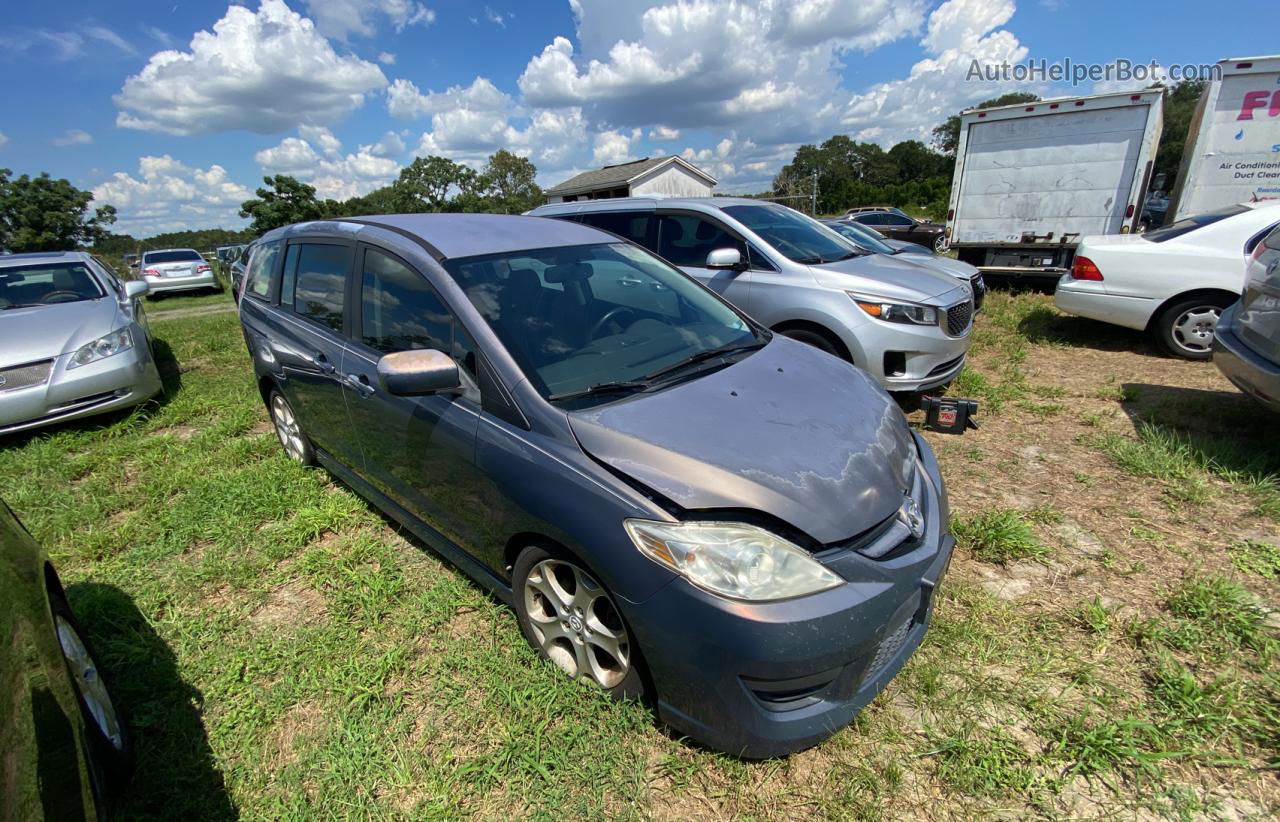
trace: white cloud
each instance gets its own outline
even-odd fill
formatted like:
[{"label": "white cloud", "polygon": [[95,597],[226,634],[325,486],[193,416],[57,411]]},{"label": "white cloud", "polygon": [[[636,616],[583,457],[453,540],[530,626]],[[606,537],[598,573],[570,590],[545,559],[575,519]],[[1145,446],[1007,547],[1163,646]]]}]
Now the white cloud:
[{"label": "white cloud", "polygon": [[289,9],[282,0],[263,0],[258,12],[232,5],[211,31],[196,32],[187,52],[168,50],[154,54],[141,72],[128,78],[114,99],[119,109],[117,126],[180,135],[238,129],[269,135],[301,124],[331,124],[360,106],[369,92],[386,86],[386,79],[377,66],[352,55],[338,55],[311,22]]},{"label": "white cloud", "polygon": [[462,109],[470,111],[496,112],[509,110],[514,104],[511,96],[497,89],[491,81],[484,77],[476,77],[470,86],[454,86],[443,92],[430,92],[424,95],[412,81],[397,78],[387,89],[387,107],[392,116],[403,119],[417,119],[430,115],[445,113]]},{"label": "white cloud", "polygon": [[436,20],[436,12],[420,3],[409,0],[305,0],[306,7],[321,34],[346,42],[350,34],[366,37],[375,36],[377,19],[384,18],[399,32],[412,25],[429,25]]},{"label": "white cloud", "polygon": [[980,64],[1006,62],[1011,64],[1024,60],[1029,52],[1010,31],[997,28],[1010,19],[1014,10],[1013,0],[947,0],[930,15],[927,31],[920,44],[934,53],[913,65],[907,78],[880,84],[850,98],[841,115],[840,123],[855,139],[874,140],[885,144],[911,138],[928,141],[930,130],[947,117],[968,106],[1013,90],[1043,92],[1041,88],[1030,84],[977,82],[967,80],[966,76],[974,59]]},{"label": "white cloud", "polygon": [[396,54],[389,52],[383,51],[378,54],[377,58],[380,63],[390,66],[396,64]]},{"label": "white cloud", "polygon": [[92,136],[88,133],[79,129],[67,129],[61,136],[51,139],[53,145],[62,147],[80,145],[86,145],[93,142]]},{"label": "white cloud", "polygon": [[484,8],[485,19],[489,22],[501,27],[506,27],[506,20],[502,14],[493,10],[492,8],[486,5]]},{"label": "white cloud", "polygon": [[167,32],[155,26],[143,24],[140,29],[164,48],[168,49],[176,46],[177,42],[175,38]]},{"label": "white cloud", "polygon": [[359,145],[356,152],[341,155],[341,144],[327,129],[304,127],[299,130],[301,137],[286,137],[278,145],[256,152],[255,160],[265,174],[286,174],[315,186],[318,197],[342,200],[361,195],[392,182],[401,168],[398,160],[386,154],[389,136],[398,142],[400,154],[405,144],[393,133],[388,133],[377,145]]},{"label": "white cloud", "polygon": [[110,204],[117,208],[119,218],[113,230],[138,236],[147,236],[161,232],[214,226],[237,227],[244,222],[237,214],[240,204],[254,195],[250,189],[231,180],[223,167],[215,164],[206,169],[189,167],[167,155],[141,157],[137,177],[120,171],[93,190],[95,206]]},{"label": "white cloud", "polygon": [[679,139],[680,135],[680,130],[661,125],[658,125],[649,131],[649,139],[653,141],[671,141]]},{"label": "white cloud", "polygon": [[370,148],[370,153],[377,157],[399,157],[405,153],[406,145],[401,135],[391,131],[387,131],[382,138]]},{"label": "white cloud", "polygon": [[85,35],[110,45],[129,55],[137,55],[137,49],[113,30],[101,25],[86,25],[82,30]]},{"label": "white cloud", "polygon": [[593,160],[596,165],[612,165],[622,163],[632,159],[632,144],[641,137],[641,129],[635,128],[628,134],[613,130],[597,133],[594,138]]},{"label": "white cloud", "polygon": [[2,132],[0,132],[0,148],[2,148],[9,143],[9,138]]}]

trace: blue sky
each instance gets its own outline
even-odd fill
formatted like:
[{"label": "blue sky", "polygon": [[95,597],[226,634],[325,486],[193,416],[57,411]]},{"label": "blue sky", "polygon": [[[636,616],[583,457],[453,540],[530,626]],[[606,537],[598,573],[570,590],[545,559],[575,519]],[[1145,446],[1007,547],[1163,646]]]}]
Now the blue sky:
[{"label": "blue sky", "polygon": [[[416,155],[438,153],[477,166],[498,147],[531,157],[547,186],[587,168],[655,154],[682,154],[717,177],[725,191],[759,191],[799,145],[839,133],[886,144],[926,134],[947,115],[983,99],[1024,86],[965,81],[971,60],[1108,62],[1211,63],[1226,57],[1275,53],[1273,2],[1237,0],[1207,8],[1203,2],[1118,3],[1087,0],[547,0],[540,2],[424,0],[254,0],[244,5],[124,2],[11,5],[0,28],[0,59],[7,100],[0,118],[0,167],[64,176],[120,209],[119,229],[141,236],[168,229],[242,225],[235,210],[268,173],[288,173],[308,181],[324,196],[345,198],[387,183]],[[1123,85],[1067,87],[1030,84],[1040,94],[1090,93]]]}]

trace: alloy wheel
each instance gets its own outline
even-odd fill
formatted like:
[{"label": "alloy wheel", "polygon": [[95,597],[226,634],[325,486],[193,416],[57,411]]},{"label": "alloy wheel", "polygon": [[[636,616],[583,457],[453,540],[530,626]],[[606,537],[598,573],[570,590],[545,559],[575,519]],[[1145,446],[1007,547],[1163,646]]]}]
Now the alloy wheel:
[{"label": "alloy wheel", "polygon": [[64,657],[70,669],[75,686],[93,720],[103,737],[107,739],[116,750],[123,750],[125,742],[120,720],[96,664],[84,643],[72,625],[60,615],[55,615],[56,634]]},{"label": "alloy wheel", "polygon": [[525,607],[536,642],[552,661],[574,679],[588,678],[604,689],[614,688],[626,678],[631,665],[630,638],[616,607],[604,587],[582,568],[560,559],[545,559],[532,568],[526,578],[523,594]]},{"label": "alloy wheel", "polygon": [[271,413],[278,437],[287,454],[293,459],[301,463],[305,462],[306,452],[304,440],[295,416],[284,397],[278,393],[272,398]]},{"label": "alloy wheel", "polygon": [[1211,305],[1204,305],[1191,308],[1181,313],[1175,320],[1172,326],[1172,338],[1179,347],[1195,354],[1202,354],[1210,350],[1214,340],[1217,325],[1222,309]]}]

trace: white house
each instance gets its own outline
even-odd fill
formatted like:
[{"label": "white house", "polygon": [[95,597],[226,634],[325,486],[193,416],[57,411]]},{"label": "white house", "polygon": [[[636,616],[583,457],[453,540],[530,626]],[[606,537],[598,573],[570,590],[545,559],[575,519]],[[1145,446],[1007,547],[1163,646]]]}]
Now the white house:
[{"label": "white house", "polygon": [[547,190],[548,203],[633,196],[655,195],[679,197],[709,197],[718,181],[679,156],[643,158],[642,159],[582,173]]}]

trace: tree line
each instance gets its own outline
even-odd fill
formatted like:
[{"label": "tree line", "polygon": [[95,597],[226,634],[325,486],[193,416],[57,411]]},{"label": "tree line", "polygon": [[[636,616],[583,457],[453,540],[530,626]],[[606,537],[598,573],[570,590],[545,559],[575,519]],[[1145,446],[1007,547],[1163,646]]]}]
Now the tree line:
[{"label": "tree line", "polygon": [[[14,177],[10,169],[0,168],[0,250],[15,252],[58,250],[90,246],[102,254],[123,255],[139,248],[190,247],[203,250],[219,245],[243,243],[275,227],[308,220],[392,213],[447,212],[521,213],[544,202],[534,163],[505,150],[496,151],[479,171],[440,156],[417,157],[391,184],[347,200],[319,199],[315,188],[288,175],[266,176],[255,197],[241,204],[240,215],[252,221],[245,230],[210,229],[166,233],[142,240],[108,230],[116,220],[116,209],[108,203],[92,208],[93,194],[47,174]],[[796,198],[787,201],[801,206],[817,181],[817,213],[833,214],[855,206],[883,204],[921,209],[937,220],[946,212],[960,130],[959,112],[933,129],[929,146],[918,140],[901,141],[888,149],[837,134],[819,145],[804,144],[772,180],[772,189],[756,196]],[[1180,164],[1191,118],[1205,83],[1186,81],[1166,89],[1163,132],[1154,166],[1155,178],[1165,175],[1165,187],[1171,189]],[[1014,92],[978,104],[978,109],[1040,100],[1035,95]]]}]

